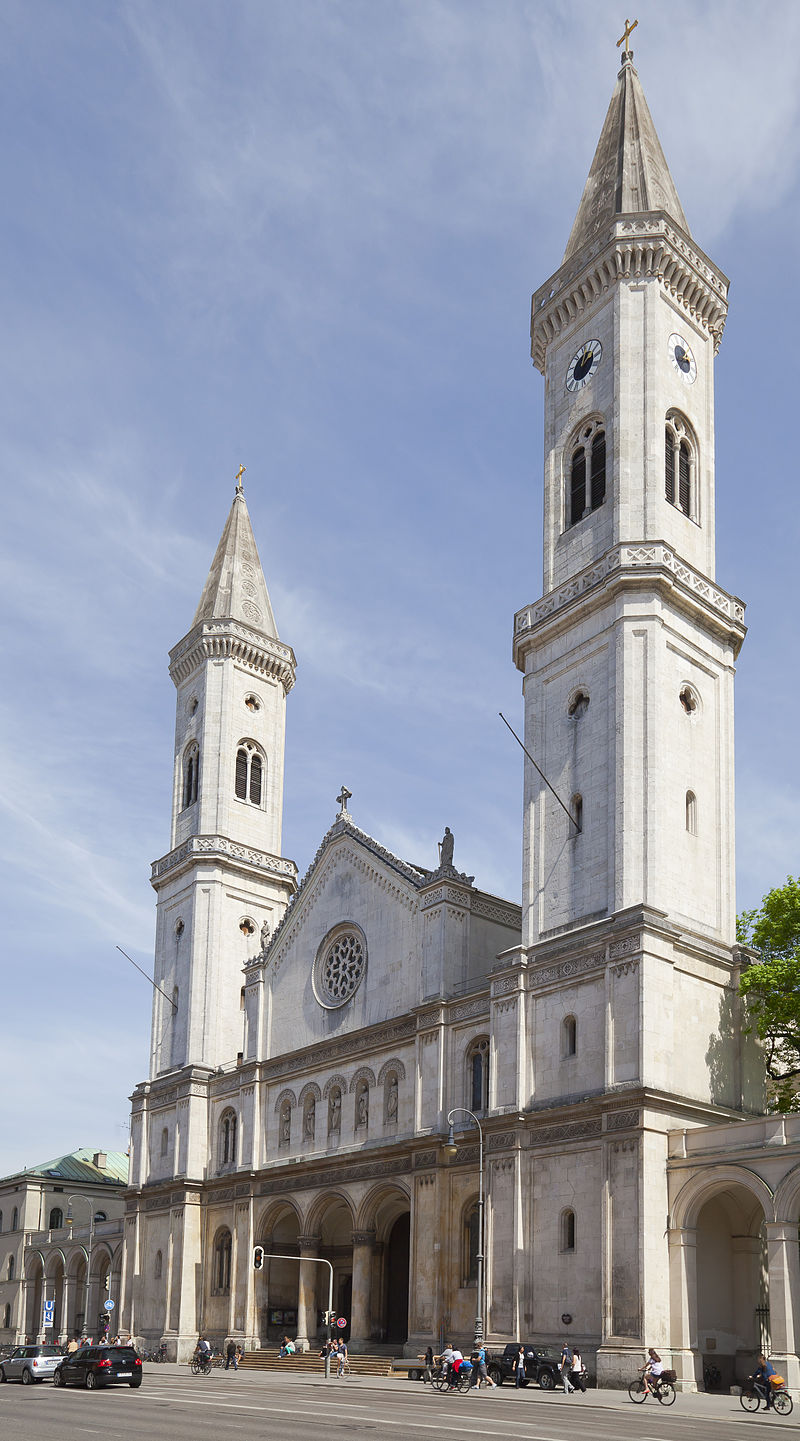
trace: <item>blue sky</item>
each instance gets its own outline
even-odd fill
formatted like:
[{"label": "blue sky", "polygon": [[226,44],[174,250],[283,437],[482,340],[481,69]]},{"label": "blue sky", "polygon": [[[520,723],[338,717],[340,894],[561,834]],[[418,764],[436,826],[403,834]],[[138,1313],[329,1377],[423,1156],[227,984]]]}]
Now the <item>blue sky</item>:
[{"label": "blue sky", "polygon": [[[306,869],[345,781],[356,823],[408,859],[431,865],[445,824],[456,834],[456,862],[488,890],[519,896],[522,758],[496,714],[521,719],[520,679],[510,660],[512,613],[541,593],[542,381],[529,362],[529,296],[559,265],[615,80],[623,14],[604,0],[217,0],[6,0],[0,47],[5,226],[0,230],[0,437],[5,517],[0,546],[6,616],[0,727],[3,971],[0,1053],[5,1101],[22,1084],[26,1125],[8,1104],[0,1108],[0,1175],[80,1145],[125,1149],[129,1089],[147,1073],[150,992],[114,946],[151,965],[154,910],[148,863],[167,850],[174,705],[166,652],[188,629],[232,496],[239,461],[280,632],[298,655],[298,680],[288,702],[284,851]],[[737,684],[738,907],[797,870],[796,450],[798,298],[794,278],[800,204],[800,8],[791,0],[643,3],[633,42],[635,61],[694,237],[732,279],[730,318],[717,364],[717,579],[749,603]]]}]

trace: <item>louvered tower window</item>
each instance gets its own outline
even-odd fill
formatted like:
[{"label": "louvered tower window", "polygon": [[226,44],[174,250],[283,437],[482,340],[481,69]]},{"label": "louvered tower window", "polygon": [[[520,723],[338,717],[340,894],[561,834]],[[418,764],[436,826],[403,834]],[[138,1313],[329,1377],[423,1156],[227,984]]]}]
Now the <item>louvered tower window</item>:
[{"label": "louvered tower window", "polygon": [[677,412],[669,412],[665,429],[665,499],[687,517],[695,521],[699,521],[697,489],[697,449],[688,422]]},{"label": "louvered tower window", "polygon": [[253,742],[241,742],[236,754],[235,775],[235,794],[237,798],[256,806],[261,806],[264,792],[264,759]]},{"label": "louvered tower window", "polygon": [[567,505],[568,526],[572,526],[599,508],[604,502],[606,494],[606,436],[600,420],[583,425],[577,446],[571,451]]}]

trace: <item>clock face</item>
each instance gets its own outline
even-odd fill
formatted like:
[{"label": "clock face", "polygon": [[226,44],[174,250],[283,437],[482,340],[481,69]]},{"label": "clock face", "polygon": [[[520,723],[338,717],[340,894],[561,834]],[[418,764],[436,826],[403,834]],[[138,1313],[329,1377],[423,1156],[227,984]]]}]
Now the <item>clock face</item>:
[{"label": "clock face", "polygon": [[575,392],[583,388],[597,371],[602,355],[602,347],[600,341],[596,339],[591,339],[583,345],[579,351],[574,355],[569,365],[566,376],[566,387],[569,392]]},{"label": "clock face", "polygon": [[679,334],[672,334],[669,339],[668,345],[671,362],[675,370],[685,383],[690,384],[694,383],[697,375],[697,365],[691,349],[685,340]]}]

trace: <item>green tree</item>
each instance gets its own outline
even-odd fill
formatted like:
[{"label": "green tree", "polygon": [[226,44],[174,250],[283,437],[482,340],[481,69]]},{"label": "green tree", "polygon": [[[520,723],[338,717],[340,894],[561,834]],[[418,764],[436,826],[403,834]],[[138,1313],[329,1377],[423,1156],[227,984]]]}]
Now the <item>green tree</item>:
[{"label": "green tree", "polygon": [[750,1024],[764,1044],[769,1093],[773,1107],[781,1112],[800,1111],[800,881],[789,876],[785,885],[774,889],[764,896],[760,908],[742,913],[737,919],[737,940],[760,952],[758,960],[743,970],[740,983],[741,994],[746,998]]}]

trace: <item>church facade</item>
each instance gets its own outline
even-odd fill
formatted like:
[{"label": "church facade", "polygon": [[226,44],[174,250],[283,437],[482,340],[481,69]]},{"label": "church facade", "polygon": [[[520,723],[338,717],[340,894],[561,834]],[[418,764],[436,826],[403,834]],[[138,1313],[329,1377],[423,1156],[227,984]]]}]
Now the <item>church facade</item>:
[{"label": "church facade", "polygon": [[[754,1181],[761,1151],[789,1175],[797,1138],[761,1119],[764,1068],[741,1023],[734,903],[733,673],[745,632],[743,603],[715,581],[714,361],[726,319],[728,280],[693,240],[627,50],[562,265],[532,298],[532,357],[545,379],[544,594],[515,615],[513,646],[525,698],[525,770],[522,906],[486,893],[456,867],[449,831],[430,870],[397,858],[356,826],[343,788],[337,814],[302,882],[281,849],[285,709],[296,660],[278,634],[241,487],[237,493],[191,628],[169,657],[177,696],[171,849],[152,867],[158,910],[150,1077],[133,1091],[131,1171],[125,1226],[122,1317],[127,1329],[185,1359],[199,1330],[255,1348],[288,1331],[312,1345],[330,1294],[354,1350],[386,1341],[410,1354],[451,1337],[470,1343],[478,1309],[489,1342],[574,1340],[605,1384],[627,1383],[644,1345],[654,1343],[692,1387],[711,1358],[732,1381],[766,1340],[765,1314],[793,1384],[798,1380],[792,1317],[798,1287],[797,1208],[789,1185],[784,1218]],[[452,1111],[458,1150],[449,1161],[442,1148]]]}]

